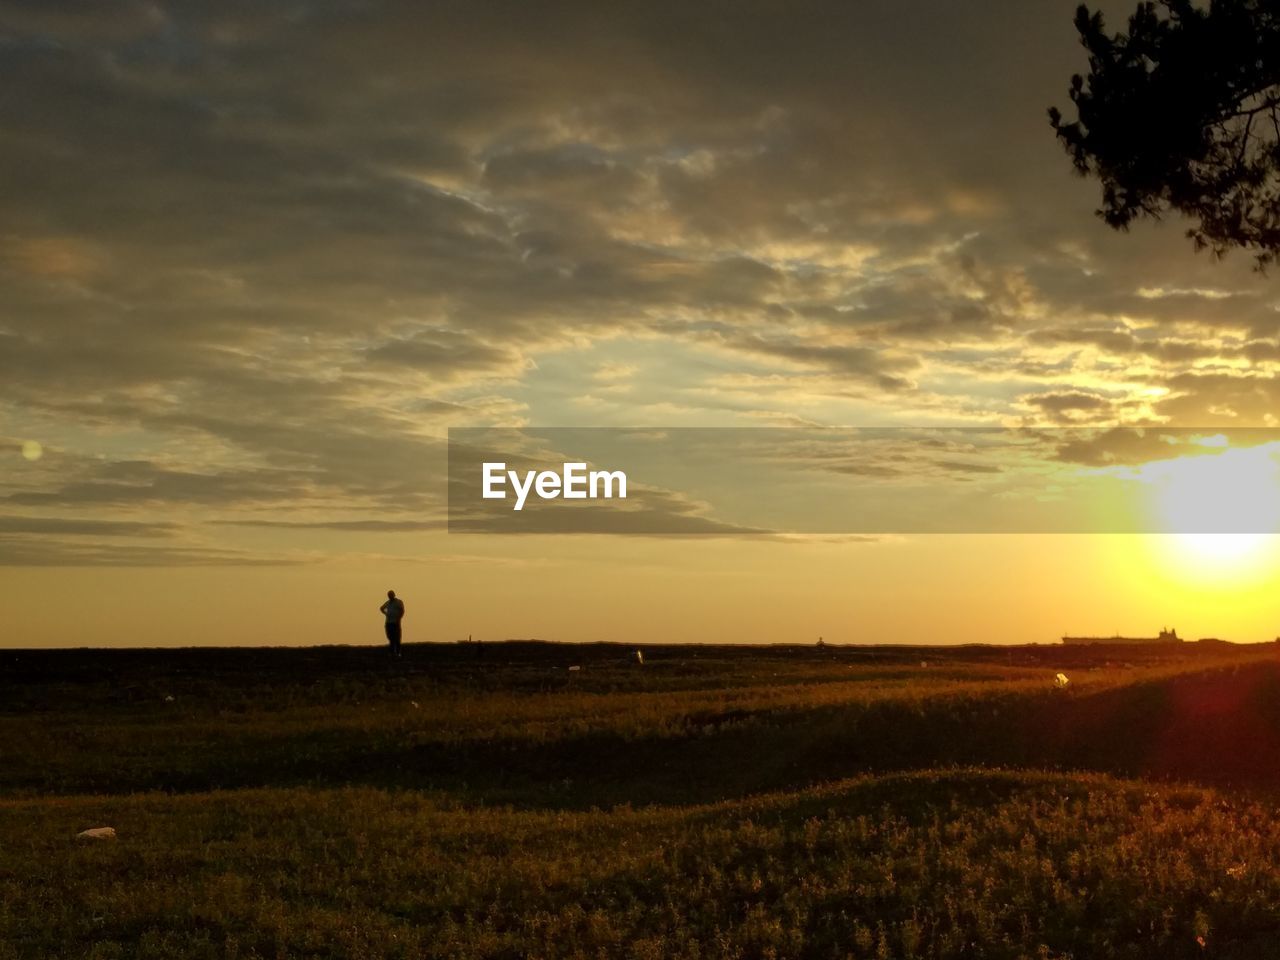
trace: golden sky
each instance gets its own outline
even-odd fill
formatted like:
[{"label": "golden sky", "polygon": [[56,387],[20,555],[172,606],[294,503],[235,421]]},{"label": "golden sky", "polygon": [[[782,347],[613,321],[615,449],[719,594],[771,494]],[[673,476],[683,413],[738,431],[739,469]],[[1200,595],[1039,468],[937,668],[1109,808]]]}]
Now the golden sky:
[{"label": "golden sky", "polygon": [[[1280,293],[1246,256],[1197,256],[1175,221],[1113,234],[1094,216],[1099,188],[1074,176],[1044,116],[1085,62],[1070,21],[1075,2],[656,3],[439,4],[328,2],[8,6],[0,17],[0,446],[0,645],[380,643],[377,607],[389,586],[407,599],[406,640],[531,637],[563,640],[812,642],[1051,641],[1065,632],[1179,633],[1264,641],[1278,634],[1272,539],[1006,534],[853,537],[473,536],[445,532],[445,435],[453,427],[991,427],[1069,431],[1140,425],[1214,430],[1277,426]],[[1213,478],[1182,485],[1192,505],[1219,495]],[[1247,484],[1260,503],[1276,490]]]}]

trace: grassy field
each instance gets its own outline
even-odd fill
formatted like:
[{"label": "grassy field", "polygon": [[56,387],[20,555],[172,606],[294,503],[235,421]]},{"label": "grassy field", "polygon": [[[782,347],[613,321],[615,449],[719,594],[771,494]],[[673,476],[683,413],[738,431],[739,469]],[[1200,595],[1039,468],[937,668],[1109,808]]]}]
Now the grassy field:
[{"label": "grassy field", "polygon": [[[398,664],[372,649],[0,652],[0,960],[22,957],[689,957],[1280,957],[1280,649],[1190,644],[1169,649],[648,647],[641,667],[621,647],[530,644],[411,646]],[[115,826],[116,841],[76,841],[81,828]],[[1065,691],[1051,683],[1059,669],[1073,678]]]}]

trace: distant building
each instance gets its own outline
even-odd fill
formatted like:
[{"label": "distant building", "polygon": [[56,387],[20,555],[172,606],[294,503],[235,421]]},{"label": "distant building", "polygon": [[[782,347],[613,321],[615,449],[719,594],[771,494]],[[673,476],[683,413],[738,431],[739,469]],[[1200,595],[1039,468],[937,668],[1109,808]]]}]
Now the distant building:
[{"label": "distant building", "polygon": [[1154,637],[1126,637],[1118,635],[1107,637],[1084,637],[1062,636],[1062,642],[1067,645],[1110,645],[1114,644],[1141,645],[1164,644],[1179,643],[1183,642],[1174,629],[1164,628]]}]

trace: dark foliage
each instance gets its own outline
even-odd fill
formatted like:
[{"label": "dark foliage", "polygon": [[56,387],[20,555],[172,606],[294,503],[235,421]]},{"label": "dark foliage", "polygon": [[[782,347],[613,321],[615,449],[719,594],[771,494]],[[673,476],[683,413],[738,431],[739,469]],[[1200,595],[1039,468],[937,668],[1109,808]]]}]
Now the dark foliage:
[{"label": "dark foliage", "polygon": [[1058,108],[1049,108],[1050,123],[1081,174],[1097,177],[1103,186],[1103,206],[1098,212],[1110,226],[1122,229],[1140,217],[1158,218],[1165,210],[1175,210],[1196,222],[1188,233],[1197,246],[1221,255],[1231,248],[1249,249],[1263,267],[1280,253],[1280,4],[1273,0],[1214,0],[1206,8],[1186,0],[1141,3],[1130,18],[1126,33],[1108,34],[1101,15],[1079,6],[1074,23],[1089,54],[1089,74],[1073,76],[1069,93],[1078,117],[1067,123]]}]

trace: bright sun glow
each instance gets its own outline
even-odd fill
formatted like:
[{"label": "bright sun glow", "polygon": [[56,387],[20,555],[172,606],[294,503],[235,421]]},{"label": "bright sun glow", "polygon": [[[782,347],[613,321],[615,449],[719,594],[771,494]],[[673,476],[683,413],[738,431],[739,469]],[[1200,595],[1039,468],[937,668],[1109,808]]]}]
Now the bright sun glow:
[{"label": "bright sun glow", "polygon": [[1187,561],[1213,566],[1223,573],[1231,572],[1250,565],[1260,559],[1271,539],[1268,534],[1221,534],[1181,533],[1177,535],[1177,547]]},{"label": "bright sun glow", "polygon": [[1222,451],[1148,463],[1137,469],[1138,478],[1152,486],[1152,495],[1161,524],[1173,534],[1174,562],[1201,577],[1237,577],[1249,572],[1257,573],[1274,553],[1275,533],[1280,527],[1280,442],[1235,449],[1226,448],[1225,438],[1211,437],[1201,439],[1198,445]]}]

